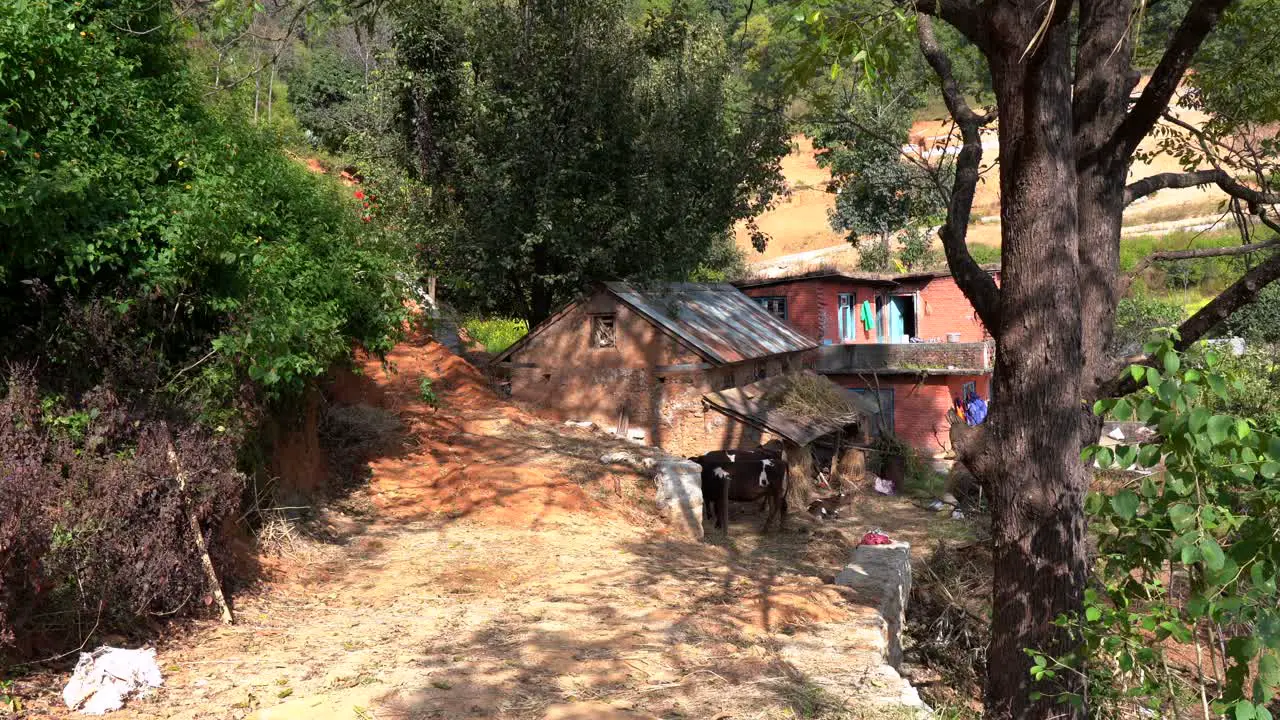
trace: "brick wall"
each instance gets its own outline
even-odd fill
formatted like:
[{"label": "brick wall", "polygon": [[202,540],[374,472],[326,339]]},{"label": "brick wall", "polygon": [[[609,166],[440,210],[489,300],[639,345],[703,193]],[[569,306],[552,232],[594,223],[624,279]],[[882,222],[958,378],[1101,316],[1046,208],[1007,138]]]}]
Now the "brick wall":
[{"label": "brick wall", "polygon": [[[917,336],[943,342],[947,333],[960,333],[960,342],[978,342],[989,337],[971,305],[951,276],[906,281],[894,288],[835,277],[803,279],[760,287],[745,288],[742,292],[752,297],[783,297],[787,298],[788,324],[815,341],[836,344],[843,342],[839,336],[838,296],[843,293],[853,294],[855,307],[867,301],[875,308],[877,294],[908,295],[919,292],[920,297]],[[855,343],[877,343],[876,330],[865,329],[855,308]],[[877,327],[884,320],[876,317]]]},{"label": "brick wall", "polygon": [[960,332],[960,342],[977,342],[990,337],[976,312],[953,278],[948,276],[907,283],[894,290],[894,294],[920,293],[920,313],[917,319],[918,325],[917,335],[926,340],[935,339],[939,342],[945,342],[947,333]]},{"label": "brick wall", "polygon": [[[964,383],[975,382],[979,396],[988,400],[990,396],[989,375],[969,376],[943,376],[879,376],[879,388],[894,390],[894,432],[903,441],[929,456],[939,456],[950,452],[946,414],[951,407],[953,399],[959,397]],[[830,379],[843,387],[854,388],[872,388],[876,386],[856,375],[828,375]]]}]

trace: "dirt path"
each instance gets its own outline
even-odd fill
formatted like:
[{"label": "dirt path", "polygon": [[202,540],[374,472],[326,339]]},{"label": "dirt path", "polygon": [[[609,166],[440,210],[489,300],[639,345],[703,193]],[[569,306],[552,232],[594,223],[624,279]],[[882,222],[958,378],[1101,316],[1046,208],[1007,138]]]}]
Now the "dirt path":
[{"label": "dirt path", "polygon": [[[374,361],[332,391],[341,403],[329,412],[391,413],[402,427],[367,465],[368,488],[323,512],[311,527],[313,538],[285,548],[282,557],[267,561],[274,579],[236,598],[239,625],[198,622],[158,647],[166,687],[113,718],[560,718],[665,718],[900,717],[901,680],[880,665],[880,632],[873,601],[828,584],[864,525],[928,525],[938,522],[904,502],[860,503],[863,514],[837,528],[797,520],[789,533],[760,536],[754,515],[737,522],[729,539],[696,542],[673,537],[653,521],[651,482],[632,473],[600,465],[599,455],[617,446],[583,431],[564,432],[495,398],[478,372],[430,341],[403,344],[389,359],[398,371],[388,376]],[[420,398],[420,379],[430,377],[441,406],[434,410]],[[33,704],[40,711],[57,714],[56,696]]]}]

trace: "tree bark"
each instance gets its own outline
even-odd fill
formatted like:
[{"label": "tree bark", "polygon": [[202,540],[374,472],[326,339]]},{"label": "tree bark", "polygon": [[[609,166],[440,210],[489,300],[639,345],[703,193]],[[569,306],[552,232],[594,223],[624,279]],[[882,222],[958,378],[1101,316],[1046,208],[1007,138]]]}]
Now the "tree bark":
[{"label": "tree bark", "polygon": [[[1029,648],[1058,658],[1075,650],[1075,641],[1051,622],[1060,615],[1079,612],[1085,577],[1084,496],[1088,478],[1079,457],[1081,434],[1079,419],[1083,367],[1076,194],[1077,176],[1072,127],[1071,51],[1066,21],[1070,3],[1059,3],[1048,27],[1041,32],[1045,4],[1007,4],[990,9],[991,44],[988,53],[1000,115],[999,127],[1003,269],[992,408],[987,435],[995,473],[985,480],[991,489],[994,564],[992,641],[989,649],[985,717],[994,720],[1080,716],[1080,712],[1053,700],[1053,693],[1081,691],[1074,676],[1060,673],[1057,687],[1031,686]],[[1045,695],[1037,701],[1030,698],[1034,689]]]},{"label": "tree bark", "polygon": [[[1076,189],[1079,228],[1080,304],[1090,310],[1082,326],[1085,393],[1102,381],[1114,332],[1115,310],[1122,292],[1119,276],[1119,251],[1129,158],[1113,140],[1125,117],[1127,99],[1139,77],[1130,67],[1133,0],[1080,0],[1078,44],[1073,97],[1073,127],[1078,177]],[[1085,428],[1090,443],[1102,425],[1087,412]]]}]

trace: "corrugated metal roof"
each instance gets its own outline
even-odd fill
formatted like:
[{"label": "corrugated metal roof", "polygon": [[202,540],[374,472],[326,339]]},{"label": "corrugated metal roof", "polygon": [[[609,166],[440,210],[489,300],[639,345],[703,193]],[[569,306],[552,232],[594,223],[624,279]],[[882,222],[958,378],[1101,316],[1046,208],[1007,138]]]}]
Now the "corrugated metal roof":
[{"label": "corrugated metal roof", "polygon": [[618,282],[607,282],[605,287],[626,304],[698,351],[713,363],[726,364],[816,348],[817,344],[776,318],[739,290],[727,284],[666,283],[650,288]]},{"label": "corrugated metal roof", "polygon": [[[940,278],[952,276],[950,269],[916,271],[896,273],[855,272],[829,268],[819,268],[808,271],[765,277],[750,278],[734,282],[735,286],[742,288],[760,287],[804,280],[835,278],[874,285],[885,285],[890,286],[913,280]],[[1000,264],[987,264],[979,267],[990,274],[999,273]]]},{"label": "corrugated metal roof", "polygon": [[826,378],[810,371],[794,373],[772,377],[740,387],[704,394],[703,399],[712,408],[732,418],[782,437],[802,446],[851,424],[850,418],[804,417],[780,408],[780,398],[789,384],[799,377],[830,383],[831,391],[840,394],[860,416],[851,422],[861,423],[878,412],[878,408],[870,401],[845,390]]}]

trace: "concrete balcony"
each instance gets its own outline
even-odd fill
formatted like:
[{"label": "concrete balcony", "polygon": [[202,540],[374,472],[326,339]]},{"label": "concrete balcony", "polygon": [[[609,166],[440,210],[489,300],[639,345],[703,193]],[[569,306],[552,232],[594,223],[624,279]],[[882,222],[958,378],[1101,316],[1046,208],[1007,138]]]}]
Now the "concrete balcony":
[{"label": "concrete balcony", "polygon": [[994,361],[994,344],[990,341],[972,343],[865,343],[823,346],[819,348],[817,371],[824,374],[873,373],[891,373],[928,375],[983,374],[990,372]]}]

